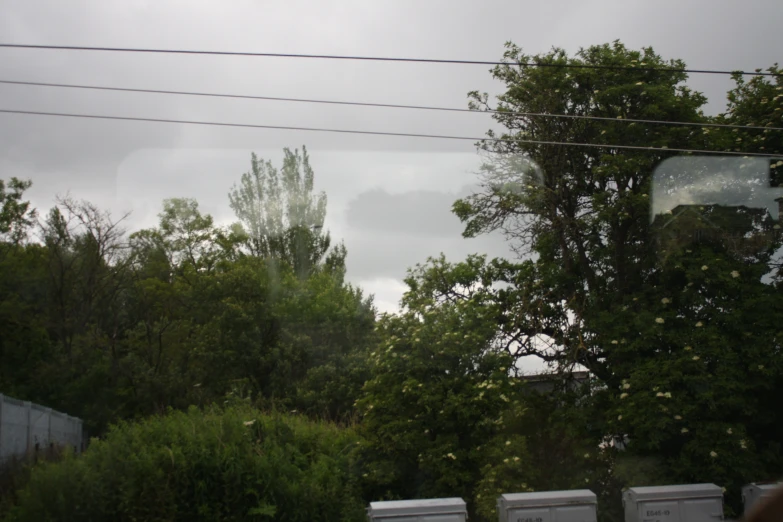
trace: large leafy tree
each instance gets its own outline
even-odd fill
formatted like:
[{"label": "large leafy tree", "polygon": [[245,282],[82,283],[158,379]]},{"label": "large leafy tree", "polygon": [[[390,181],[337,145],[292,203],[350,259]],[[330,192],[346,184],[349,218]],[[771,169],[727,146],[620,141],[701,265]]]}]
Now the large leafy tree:
[{"label": "large leafy tree", "polygon": [[52,348],[46,329],[47,254],[46,249],[29,241],[29,234],[36,214],[29,202],[24,200],[24,192],[31,186],[30,182],[12,178],[8,183],[0,178],[0,333],[0,392],[25,398],[34,396],[39,384],[36,374],[37,362],[52,355]]},{"label": "large leafy tree", "polygon": [[323,229],[326,212],[327,198],[324,192],[314,193],[314,172],[310,164],[307,150],[303,147],[302,152],[285,148],[282,168],[278,169],[268,160],[263,160],[253,154],[251,160],[251,171],[243,174],[239,185],[235,185],[229,194],[230,205],[243,227],[247,238],[246,246],[252,255],[282,260],[292,266],[297,274],[304,275],[323,262],[331,266],[343,266],[346,251],[341,245],[329,252],[331,241],[329,233]]},{"label": "large leafy tree", "polygon": [[[421,498],[459,495],[472,500],[483,462],[482,446],[486,446],[500,432],[504,413],[516,397],[508,377],[511,361],[506,352],[496,345],[495,321],[498,311],[476,277],[484,259],[476,257],[454,266],[441,258],[412,271],[407,281],[409,289],[402,301],[403,311],[398,315],[386,315],[379,321],[380,344],[372,356],[371,376],[365,386],[365,394],[360,403],[363,418],[361,426],[367,442],[364,449],[369,496],[376,498]],[[511,452],[525,452],[522,441],[516,440]]]},{"label": "large leafy tree", "polygon": [[406,282],[408,286],[399,315],[385,316],[379,322],[379,345],[371,355],[372,364],[360,406],[363,415],[361,428],[366,440],[362,449],[369,498],[421,498],[460,495],[467,500],[471,516],[483,521],[496,519],[496,497],[502,493],[532,490],[551,490],[590,487],[603,493],[610,456],[598,451],[596,442],[584,434],[584,421],[591,413],[579,404],[582,391],[574,388],[554,394],[535,395],[518,377],[509,344],[514,342],[496,328],[504,317],[503,289],[490,285],[509,264],[496,261],[488,263],[484,256],[471,256],[461,263],[449,263],[441,256],[411,270]]},{"label": "large leafy tree", "polygon": [[131,237],[134,253],[133,271],[135,282],[131,307],[138,322],[128,335],[124,366],[135,393],[149,400],[158,410],[169,405],[186,406],[188,401],[199,404],[215,400],[228,393],[250,396],[267,406],[292,409],[340,420],[350,415],[364,376],[364,354],[371,338],[374,316],[371,299],[365,298],[360,290],[344,283],[342,270],[314,270],[305,279],[296,274],[292,266],[276,258],[241,255],[245,235],[235,227],[215,228],[211,216],[200,213],[194,200],[176,199],[164,201],[159,227],[134,233]]},{"label": "large leafy tree", "polygon": [[[621,120],[636,119],[701,123],[710,120],[700,112],[706,98],[686,87],[682,61],[666,61],[649,49],[634,52],[617,42],[581,50],[573,57],[558,49],[541,56],[528,56],[511,43],[493,75],[507,87],[494,106],[485,94],[472,93],[473,108],[497,110],[493,117],[508,130],[480,144],[489,157],[483,169],[483,190],[454,204],[454,210],[466,225],[466,237],[501,229],[525,261],[504,268],[489,279],[507,284],[498,297],[504,311],[500,326],[506,338],[514,340],[513,353],[518,356],[539,356],[566,370],[579,363],[591,371],[601,383],[592,400],[597,421],[585,426],[597,441],[608,433],[630,436],[629,451],[661,459],[666,480],[713,480],[735,491],[746,481],[779,474],[781,453],[771,434],[779,416],[765,397],[777,395],[780,385],[780,331],[774,324],[781,311],[772,286],[762,280],[780,237],[768,233],[753,251],[730,249],[722,239],[702,241],[662,256],[650,219],[653,172],[674,148],[733,150],[746,140],[709,127],[630,123]],[[780,111],[771,103],[778,86],[756,79],[730,92],[731,122],[768,125]],[[773,134],[757,130],[757,150],[771,152]],[[739,209],[725,219],[740,227],[755,227]],[[542,112],[599,119],[532,117]],[[764,454],[740,450],[753,444],[767,448]],[[543,63],[546,67],[527,67],[530,62]],[[599,146],[585,147],[564,144],[587,143]],[[656,147],[644,151],[623,147]],[[721,449],[709,449],[708,440]]]},{"label": "large leafy tree", "polygon": [[[643,288],[655,265],[648,222],[650,182],[654,166],[670,155],[664,151],[637,151],[614,148],[610,145],[668,148],[699,146],[704,138],[692,128],[631,124],[621,121],[627,118],[695,122],[704,120],[700,110],[706,98],[682,85],[686,74],[675,71],[685,66],[679,61],[665,61],[651,50],[632,51],[617,43],[583,49],[573,58],[558,48],[543,56],[529,56],[510,43],[504,56],[507,64],[496,67],[492,74],[507,87],[494,107],[485,95],[472,93],[474,107],[499,111],[493,115],[508,131],[497,136],[505,141],[485,141],[480,146],[492,156],[483,169],[483,191],[455,203],[454,210],[466,226],[466,237],[501,229],[521,255],[538,257],[529,267],[526,284],[536,289],[517,302],[518,307],[507,327],[521,339],[521,354],[542,354],[532,341],[542,334],[563,348],[556,355],[563,364],[579,362],[604,379],[609,377],[600,351],[586,336],[585,315],[588,311],[603,308]],[[526,114],[545,113],[604,118],[614,121],[567,118],[542,118]],[[606,147],[580,147],[567,144],[534,144],[524,140],[598,144]],[[546,63],[551,67],[524,67],[529,62]]]},{"label": "large leafy tree", "polygon": [[98,325],[100,330],[115,339],[124,326],[120,309],[122,305],[123,292],[127,285],[125,268],[129,259],[125,234],[122,224],[123,218],[116,220],[107,212],[86,201],[77,201],[69,197],[57,199],[57,204],[50,212],[42,228],[42,236],[50,257],[50,296],[52,307],[52,326],[57,342],[61,345],[66,356],[70,355],[76,339],[89,331],[93,325]]},{"label": "large leafy tree", "polygon": [[31,206],[29,201],[23,201],[24,192],[29,189],[33,183],[16,178],[12,178],[7,182],[0,178],[0,241],[6,242],[17,243],[27,238],[29,230],[34,224],[37,213]]},{"label": "large leafy tree", "polygon": [[131,250],[129,271],[132,284],[124,307],[132,322],[123,337],[119,365],[123,378],[122,408],[126,416],[143,415],[153,411],[160,412],[171,406],[180,407],[207,402],[220,393],[215,389],[193,389],[199,380],[197,349],[199,338],[205,331],[202,325],[210,315],[208,311],[211,303],[204,295],[204,290],[220,269],[225,270],[232,251],[221,246],[220,239],[229,237],[231,232],[214,226],[212,217],[201,213],[196,200],[181,198],[164,200],[158,227],[136,231],[130,235],[129,242]]},{"label": "large leafy tree", "polygon": [[313,273],[308,279],[303,281],[291,277],[288,282],[290,289],[275,308],[281,324],[281,345],[296,347],[303,353],[302,365],[304,370],[303,379],[293,383],[295,387],[286,403],[300,411],[331,420],[344,421],[350,419],[355,412],[354,404],[368,375],[368,358],[370,350],[375,346],[377,336],[375,332],[375,310],[372,296],[365,296],[361,289],[343,282],[341,275],[327,270],[322,270]]},{"label": "large leafy tree", "polygon": [[[780,126],[783,119],[783,70],[776,64],[765,71],[775,76],[755,76],[748,80],[739,74],[734,75],[735,86],[728,94],[728,108],[718,119],[722,123],[727,123],[745,126],[765,127],[764,131],[736,129],[722,135],[722,145],[728,150],[774,154],[780,155],[770,161],[770,182],[777,190],[777,196],[783,196],[783,132],[771,128]],[[775,272],[774,276],[779,285],[783,276],[783,257],[779,251],[771,263]],[[778,220],[778,226],[783,228],[783,222]]]},{"label": "large leafy tree", "polygon": [[780,127],[781,117],[783,117],[783,70],[776,64],[764,71],[773,76],[754,76],[749,79],[738,73],[733,76],[736,85],[728,94],[728,108],[719,118],[720,122],[746,126],[765,127],[764,131],[739,129],[731,131],[729,143],[731,150],[749,152],[765,152],[773,154],[783,154],[783,135],[771,127]]}]

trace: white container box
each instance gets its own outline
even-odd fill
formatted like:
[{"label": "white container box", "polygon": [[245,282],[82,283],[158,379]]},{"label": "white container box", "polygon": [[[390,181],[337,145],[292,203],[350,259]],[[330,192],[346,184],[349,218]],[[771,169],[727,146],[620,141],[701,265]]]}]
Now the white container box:
[{"label": "white container box", "polygon": [[625,522],[715,522],[723,519],[723,496],[722,489],[714,484],[691,484],[687,485],[678,485],[630,488],[623,493],[623,502],[625,513]]},{"label": "white container box", "polygon": [[465,501],[460,498],[444,498],[442,499],[429,499],[371,502],[368,511],[368,519],[372,522],[378,521],[399,522],[467,522],[467,510]]},{"label": "white container box", "polygon": [[742,496],[744,507],[744,513],[748,514],[751,508],[761,499],[770,495],[779,488],[783,486],[783,483],[751,483],[742,488]]},{"label": "white container box", "polygon": [[597,522],[596,509],[597,498],[593,492],[588,490],[568,490],[566,491],[555,491],[505,494],[497,499],[499,522]]}]

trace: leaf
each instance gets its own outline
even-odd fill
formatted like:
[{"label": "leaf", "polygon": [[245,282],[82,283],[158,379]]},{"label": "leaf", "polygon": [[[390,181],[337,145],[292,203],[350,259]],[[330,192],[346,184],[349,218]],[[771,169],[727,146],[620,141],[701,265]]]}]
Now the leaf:
[{"label": "leaf", "polygon": [[265,503],[261,503],[259,506],[249,509],[248,515],[252,515],[264,517],[274,517],[276,513],[277,508],[273,505]]}]

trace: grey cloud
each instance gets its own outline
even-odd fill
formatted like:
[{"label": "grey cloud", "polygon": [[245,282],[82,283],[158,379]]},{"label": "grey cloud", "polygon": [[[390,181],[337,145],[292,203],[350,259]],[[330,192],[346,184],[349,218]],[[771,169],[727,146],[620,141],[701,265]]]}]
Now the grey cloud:
[{"label": "grey cloud", "polygon": [[[397,0],[392,2],[290,0],[282,3],[237,0],[217,6],[214,2],[127,2],[0,0],[0,40],[15,43],[418,57],[478,60],[498,60],[508,39],[530,53],[545,52],[555,45],[574,53],[579,47],[620,39],[633,49],[651,45],[664,56],[683,58],[691,67],[725,69],[767,67],[779,58],[783,35],[778,29],[783,4],[769,0],[746,4],[707,0],[630,3],[622,0],[529,2],[490,0],[483,2]],[[445,140],[87,120],[0,114],[0,177],[16,175],[34,180],[31,197],[40,208],[49,208],[54,194],[70,190],[73,196],[116,207],[115,214],[133,206],[132,226],[152,225],[165,197],[194,197],[219,220],[230,219],[225,193],[249,164],[249,153],[306,145],[312,151],[317,185],[329,195],[328,227],[349,246],[349,277],[401,277],[407,267],[441,251],[456,259],[470,252],[504,253],[506,244],[495,235],[465,241],[446,194],[466,184],[462,156],[436,170],[432,158],[443,153],[475,154],[473,140]],[[77,52],[0,49],[3,79],[455,107],[466,107],[466,92],[477,89],[495,96],[504,88],[489,75],[490,66]],[[417,111],[70,90],[0,85],[1,108],[260,124],[455,135],[478,138],[495,125],[487,115]],[[710,114],[722,110],[730,79],[707,75],[694,75],[689,83],[712,99]],[[401,230],[387,230],[370,210],[391,214],[397,204],[406,209],[394,225]],[[349,207],[374,226],[373,231],[348,215]],[[210,153],[215,149],[236,151],[236,156]],[[432,204],[432,215],[416,206]],[[394,187],[397,177],[405,180],[405,187]],[[388,192],[363,195],[377,188]],[[394,196],[421,191],[421,195]]]},{"label": "grey cloud", "polygon": [[[240,50],[483,59],[498,59],[505,40],[513,40],[530,52],[545,52],[554,44],[573,51],[582,46],[620,38],[632,46],[654,45],[664,55],[685,58],[692,67],[759,68],[773,63],[781,38],[774,13],[782,9],[772,1],[750,5],[716,5],[707,1],[663,5],[657,2],[629,8],[626,2],[606,1],[586,5],[572,0],[531,5],[508,2],[470,3],[434,2],[423,4],[411,0],[390,3],[342,2],[337,5],[303,1],[264,5],[249,1],[214,8],[208,3],[193,2],[186,6],[145,3],[123,4],[84,2],[4,2],[0,30],[4,41],[41,43]],[[475,89],[497,93],[502,86],[492,80],[485,66],[466,66],[167,55],[95,53],[1,49],[3,73],[7,78],[156,88],[466,107],[466,92]],[[127,153],[150,146],[281,147],[292,142],[306,142],[314,147],[437,151],[472,150],[472,142],[336,135],[118,122],[104,122],[2,115],[0,151],[6,159],[35,162],[43,179],[56,167],[72,168],[71,177],[94,176],[113,170]],[[139,115],[168,118],[480,136],[493,124],[487,116],[297,104],[15,87],[0,86],[4,106],[63,111]],[[719,109],[730,80],[698,75],[692,79],[696,87],[706,91]]]},{"label": "grey cloud", "polygon": [[443,253],[449,261],[455,262],[463,260],[468,254],[484,254],[491,258],[512,256],[507,244],[499,234],[493,234],[474,239],[465,239],[458,235],[446,237],[432,238],[413,237],[400,240],[399,236],[394,236],[378,233],[345,237],[345,243],[348,250],[347,266],[349,275],[352,280],[359,280],[380,277],[402,279],[406,274],[407,270],[419,263],[423,263],[430,257],[436,257]]},{"label": "grey cloud", "polygon": [[470,189],[462,189],[460,196],[450,193],[430,191],[418,191],[399,194],[391,194],[384,190],[378,189],[363,193],[349,204],[346,214],[346,219],[351,229],[361,231],[370,230],[374,233],[425,238],[453,236],[461,232],[462,227],[457,217],[449,211],[456,198],[469,194]]},{"label": "grey cloud", "polygon": [[349,204],[346,214],[347,231],[346,242],[349,252],[348,268],[351,275],[357,278],[384,277],[403,278],[407,269],[443,253],[451,261],[460,261],[471,253],[485,254],[489,257],[510,257],[512,254],[507,243],[499,233],[468,239],[461,236],[463,226],[451,210],[451,205],[456,199],[472,192],[473,187],[465,186],[457,193],[429,191],[414,191],[397,194],[391,194],[383,189],[364,192]]}]

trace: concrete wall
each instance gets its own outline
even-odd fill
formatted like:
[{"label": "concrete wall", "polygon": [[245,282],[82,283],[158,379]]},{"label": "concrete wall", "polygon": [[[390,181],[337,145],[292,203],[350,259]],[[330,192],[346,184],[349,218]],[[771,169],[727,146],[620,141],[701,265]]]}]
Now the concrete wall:
[{"label": "concrete wall", "polygon": [[46,449],[50,444],[69,445],[79,453],[82,449],[83,428],[81,419],[76,418],[33,403],[17,400],[0,394],[0,462],[14,456],[21,456],[29,452]]}]

